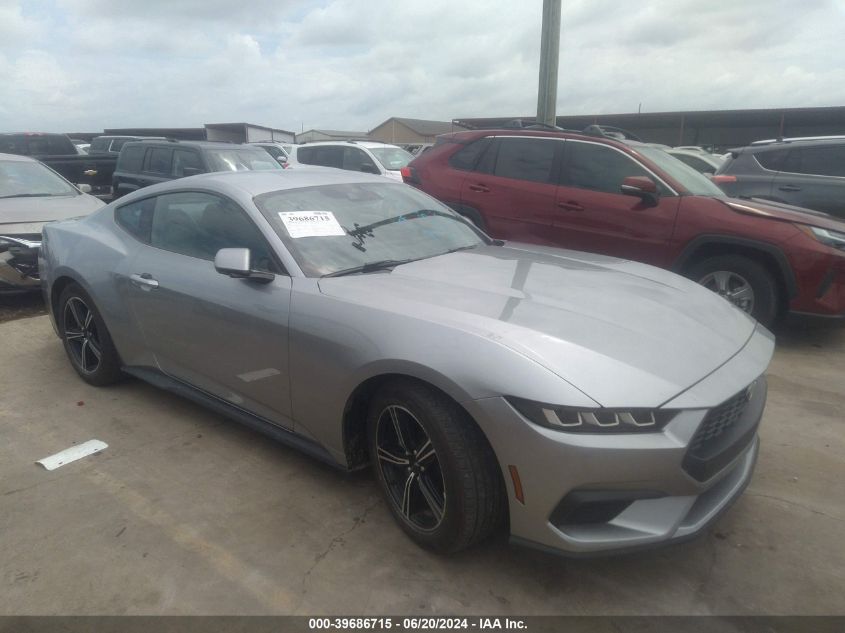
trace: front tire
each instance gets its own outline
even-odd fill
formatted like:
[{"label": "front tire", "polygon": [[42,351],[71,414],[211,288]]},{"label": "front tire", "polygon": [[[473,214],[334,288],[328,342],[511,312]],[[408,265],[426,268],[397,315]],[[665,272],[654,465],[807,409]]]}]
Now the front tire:
[{"label": "front tire", "polygon": [[116,383],[124,378],[119,357],[103,320],[90,297],[79,285],[72,283],[67,286],[60,295],[57,321],[60,334],[64,347],[72,366],[83,380],[94,386],[104,386]]},{"label": "front tire", "polygon": [[738,255],[722,255],[709,258],[695,265],[690,272],[689,277],[735,304],[765,326],[770,326],[778,316],[779,304],[779,289],[776,279],[763,265],[749,258]]},{"label": "front tire", "polygon": [[383,387],[371,402],[367,419],[369,452],[376,477],[393,515],[404,531],[420,546],[442,553],[453,553],[474,545],[490,535],[503,521],[505,514],[505,493],[495,456],[484,435],[464,411],[448,397],[424,385],[408,380],[397,380]]}]

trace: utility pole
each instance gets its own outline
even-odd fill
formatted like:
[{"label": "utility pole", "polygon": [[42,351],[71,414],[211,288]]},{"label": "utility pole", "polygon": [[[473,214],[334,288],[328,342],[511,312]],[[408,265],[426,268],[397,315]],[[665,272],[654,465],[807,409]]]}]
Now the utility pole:
[{"label": "utility pole", "polygon": [[556,125],[556,106],[561,15],[561,0],[543,0],[543,10],[542,23],[537,114],[536,123],[552,126]]}]

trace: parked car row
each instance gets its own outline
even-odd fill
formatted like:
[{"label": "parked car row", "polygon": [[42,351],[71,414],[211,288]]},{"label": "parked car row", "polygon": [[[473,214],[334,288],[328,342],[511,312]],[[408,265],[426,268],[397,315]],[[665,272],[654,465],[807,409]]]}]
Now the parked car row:
[{"label": "parked car row", "polygon": [[[495,238],[588,251],[643,262],[678,272],[717,292],[766,325],[785,312],[845,317],[845,222],[831,216],[773,202],[729,198],[713,182],[661,149],[634,141],[597,135],[523,129],[458,132],[440,137],[438,144],[402,170],[405,181],[449,205]],[[750,154],[764,153],[768,146],[748,150]]]},{"label": "parked car row", "polygon": [[116,157],[107,155],[90,155],[80,152],[75,144],[64,134],[39,133],[2,133],[0,137],[0,153],[13,154],[32,157],[47,165],[60,174],[70,182],[86,189],[90,187],[90,192],[98,194],[110,194],[111,181],[116,162]]},{"label": "parked car row", "polygon": [[[345,471],[369,465],[399,526],[419,545],[444,553],[464,549],[507,525],[514,541],[567,553],[613,552],[685,540],[701,533],[740,495],[752,476],[758,449],[757,431],[766,401],[766,371],[775,342],[764,326],[784,311],[845,316],[845,223],[826,215],[772,202],[728,198],[711,180],[661,148],[632,140],[620,130],[592,127],[588,134],[534,129],[482,130],[445,135],[417,158],[397,146],[365,142],[241,144],[124,138],[114,174],[115,200],[105,208],[69,210],[89,198],[37,161],[14,157],[0,183],[9,200],[67,199],[62,221],[27,223],[15,214],[0,240],[0,267],[42,288],[52,321],[74,370],[91,385],[108,385],[129,374],[202,403]],[[41,206],[28,209],[28,218],[50,219]],[[682,156],[699,157],[705,153],[679,148]]]}]

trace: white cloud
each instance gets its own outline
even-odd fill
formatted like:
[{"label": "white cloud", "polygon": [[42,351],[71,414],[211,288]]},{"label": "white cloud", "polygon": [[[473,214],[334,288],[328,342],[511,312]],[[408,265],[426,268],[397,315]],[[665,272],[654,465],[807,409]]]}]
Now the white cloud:
[{"label": "white cloud", "polygon": [[[518,3],[432,0],[400,3],[390,0],[250,1],[233,9],[229,0],[43,0],[40,13],[13,0],[0,0],[0,128],[75,131],[134,126],[198,126],[205,122],[246,121],[297,130],[301,126],[370,129],[391,115],[449,120],[457,117],[531,115],[536,107],[541,2]],[[838,105],[845,102],[845,74],[836,55],[845,23],[845,4],[840,0],[708,0],[654,0],[648,3],[623,3],[616,0],[568,0],[563,6],[558,113],[634,112],[641,101],[645,111],[688,109]]]}]

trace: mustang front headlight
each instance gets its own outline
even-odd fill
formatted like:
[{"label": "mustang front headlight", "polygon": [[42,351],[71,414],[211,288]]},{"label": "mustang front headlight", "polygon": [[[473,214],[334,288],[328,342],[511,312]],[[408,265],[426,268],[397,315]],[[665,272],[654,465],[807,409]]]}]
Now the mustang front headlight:
[{"label": "mustang front headlight", "polygon": [[673,410],[636,408],[626,409],[613,409],[605,408],[583,409],[546,404],[508,396],[506,400],[520,413],[535,424],[560,431],[586,433],[631,433],[654,432],[661,430],[679,411]]},{"label": "mustang front headlight", "polygon": [[805,226],[808,231],[816,240],[834,248],[845,251],[845,233],[811,226]]}]

